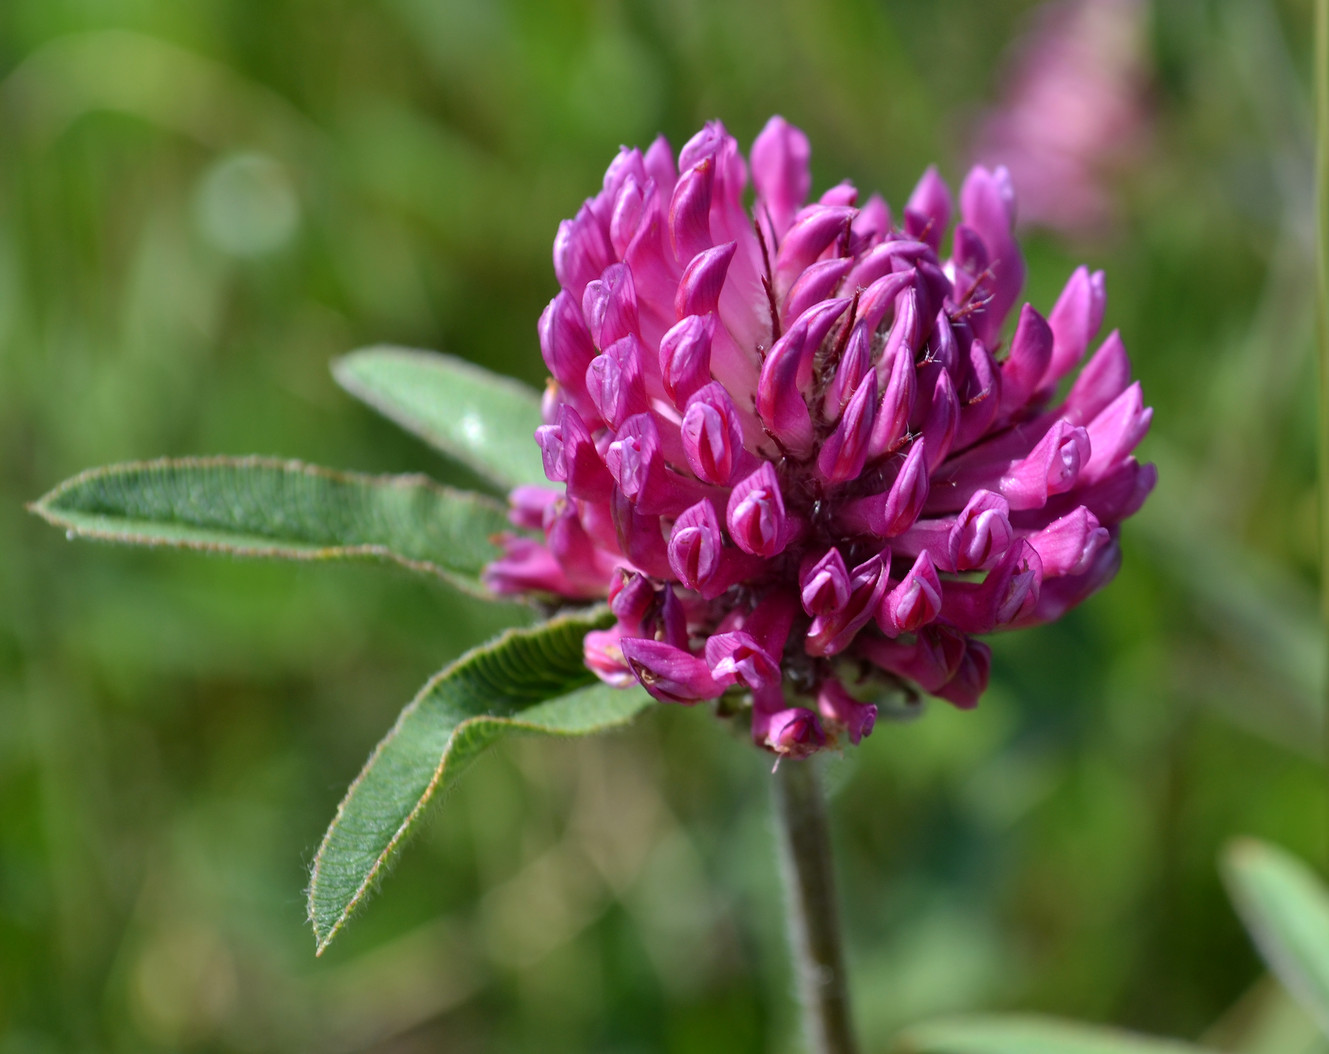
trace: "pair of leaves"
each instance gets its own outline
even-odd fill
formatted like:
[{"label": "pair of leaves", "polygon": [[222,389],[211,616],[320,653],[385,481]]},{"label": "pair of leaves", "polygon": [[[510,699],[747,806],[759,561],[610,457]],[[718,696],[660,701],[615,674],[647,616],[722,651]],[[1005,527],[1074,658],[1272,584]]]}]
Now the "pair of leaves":
[{"label": "pair of leaves", "polygon": [[[1329,1037],[1329,890],[1305,864],[1276,847],[1248,839],[1233,843],[1223,857],[1223,871],[1230,895],[1257,948],[1282,983]],[[896,1049],[903,1054],[1212,1054],[1201,1047],[1104,1028],[1035,1017],[1013,1016],[974,1016],[928,1023],[907,1030],[898,1040]]]},{"label": "pair of leaves", "polygon": [[[370,476],[263,458],[201,458],[132,463],[84,472],[35,502],[32,510],[73,537],[246,556],[306,560],[371,559],[438,577],[474,595],[488,596],[481,579],[485,565],[500,555],[491,537],[508,527],[503,504],[492,498],[444,487],[422,476]],[[308,906],[320,954],[375,885],[436,794],[449,785],[479,752],[509,731],[566,736],[597,732],[627,722],[651,702],[641,689],[615,690],[596,683],[582,660],[584,633],[607,624],[607,612],[601,608],[555,618],[533,628],[508,631],[447,666],[424,686],[371,756],[340,805],[313,864]],[[377,346],[351,355],[334,364],[335,377],[352,393],[502,488],[543,481],[541,460],[533,434],[540,421],[538,396],[527,388],[449,356]]]}]

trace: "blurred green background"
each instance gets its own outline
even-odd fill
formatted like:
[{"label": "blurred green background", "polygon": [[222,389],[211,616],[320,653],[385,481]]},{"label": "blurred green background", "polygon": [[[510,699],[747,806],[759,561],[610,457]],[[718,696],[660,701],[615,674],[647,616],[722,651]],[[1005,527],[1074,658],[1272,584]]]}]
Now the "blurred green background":
[{"label": "blurred green background", "polygon": [[[995,100],[1030,3],[841,0],[6,0],[0,7],[0,825],[0,1052],[129,1051],[793,1051],[796,1047],[767,811],[769,759],[730,739],[703,710],[659,709],[628,732],[585,743],[508,742],[474,767],[358,922],[318,961],[304,916],[305,868],[346,785],[401,706],[437,667],[502,624],[505,613],[382,568],[279,566],[68,544],[21,506],[84,466],[162,454],[271,453],[349,468],[466,478],[334,387],[329,359],[378,340],[441,348],[541,384],[534,320],[555,289],[548,251],[556,225],[594,191],[615,148],[666,133],[676,147],[716,115],[747,145],[773,111],[809,131],[816,193],[847,176],[899,205],[929,161],[958,183],[975,117]],[[1036,1009],[1278,1054],[1312,1050],[1304,1025],[1268,985],[1218,885],[1215,854],[1236,833],[1263,835],[1323,864],[1328,811],[1318,754],[1322,651],[1316,615],[1308,0],[1167,0],[1145,16],[1151,144],[1113,186],[1121,215],[1105,237],[1028,233],[1029,298],[1045,311],[1078,261],[1108,270],[1108,326],[1120,326],[1157,417],[1142,453],[1160,465],[1160,489],[1124,533],[1126,564],[1116,584],[1060,624],[997,640],[992,690],[970,715],[935,704],[920,722],[884,726],[830,772],[857,1016],[868,1051],[884,1050],[900,1025],[953,1009]]]}]

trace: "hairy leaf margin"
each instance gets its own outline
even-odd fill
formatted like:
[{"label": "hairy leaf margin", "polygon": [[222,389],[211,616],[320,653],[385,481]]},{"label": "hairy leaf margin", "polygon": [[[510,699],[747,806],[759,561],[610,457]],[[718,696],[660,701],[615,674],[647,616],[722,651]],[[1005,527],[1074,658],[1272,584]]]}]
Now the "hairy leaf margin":
[{"label": "hairy leaf margin", "polygon": [[320,955],[376,885],[439,790],[449,786],[471,760],[502,735],[513,731],[568,736],[589,734],[625,724],[652,702],[641,688],[616,689],[598,682],[584,665],[582,643],[585,633],[613,621],[602,607],[559,616],[536,627],[509,630],[462,656],[426,682],[373,752],[341,802],[313,862],[308,897],[309,915]]}]

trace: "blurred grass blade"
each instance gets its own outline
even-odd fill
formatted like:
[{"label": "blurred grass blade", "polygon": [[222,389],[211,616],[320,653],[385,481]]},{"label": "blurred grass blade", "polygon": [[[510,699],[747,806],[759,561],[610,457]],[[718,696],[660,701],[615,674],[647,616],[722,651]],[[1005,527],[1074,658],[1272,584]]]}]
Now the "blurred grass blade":
[{"label": "blurred grass blade", "polygon": [[123,464],[91,470],[66,481],[32,505],[32,510],[74,537],[258,557],[304,560],[379,559],[438,576],[475,595],[487,596],[479,577],[486,563],[500,555],[489,537],[508,527],[502,505],[490,498],[441,486],[423,476],[371,476],[338,472],[297,462],[253,457],[178,459]]},{"label": "blurred grass blade", "polygon": [[1277,977],[1329,1034],[1329,890],[1304,863],[1275,846],[1244,838],[1229,846],[1223,857],[1223,871],[1233,902],[1260,952]]},{"label": "blurred grass blade", "polygon": [[519,484],[546,484],[540,450],[533,436],[541,421],[539,394],[516,381],[490,372],[463,360],[439,353],[388,346],[374,346],[349,354],[333,363],[333,375],[343,388],[409,431],[506,489]]},{"label": "blurred grass blade", "polygon": [[[1320,579],[1322,632],[1329,633],[1329,0],[1317,0],[1315,10],[1313,54],[1315,67],[1316,135],[1315,205],[1317,294],[1316,313],[1318,335],[1317,350],[1318,372],[1318,476],[1320,524]],[[1329,738],[1320,745],[1329,753]],[[1329,720],[1325,721],[1324,732],[1329,736]],[[1325,677],[1325,689],[1329,692],[1329,676]],[[1328,713],[1329,700],[1322,700]]]},{"label": "blurred grass blade", "polygon": [[466,654],[428,681],[375,750],[343,799],[314,859],[308,905],[320,955],[392,861],[433,797],[454,781],[467,763],[495,740],[511,730],[563,736],[589,734],[625,723],[651,702],[640,688],[615,689],[596,681],[583,662],[584,633],[610,621],[603,606],[588,613],[563,616],[531,628],[511,630]]},{"label": "blurred grass blade", "polygon": [[1205,1048],[1178,1041],[1151,1037],[1119,1030],[1033,1016],[1013,1015],[975,1016],[941,1020],[909,1028],[897,1038],[894,1050],[901,1054],[1206,1054]]}]

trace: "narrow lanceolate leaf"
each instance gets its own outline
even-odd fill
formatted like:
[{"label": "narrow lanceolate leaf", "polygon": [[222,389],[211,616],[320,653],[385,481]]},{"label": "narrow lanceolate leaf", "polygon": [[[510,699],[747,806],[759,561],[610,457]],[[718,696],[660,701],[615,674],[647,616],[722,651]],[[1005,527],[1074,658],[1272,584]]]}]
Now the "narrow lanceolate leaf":
[{"label": "narrow lanceolate leaf", "polygon": [[1305,864],[1279,848],[1247,838],[1233,843],[1223,855],[1224,878],[1235,905],[1263,958],[1277,977],[1329,1035],[1329,890]]},{"label": "narrow lanceolate leaf", "polygon": [[345,389],[409,431],[506,489],[522,484],[546,483],[539,446],[534,439],[534,431],[542,424],[539,394],[519,382],[490,372],[461,359],[439,353],[388,346],[374,346],[350,353],[333,364],[334,377]]},{"label": "narrow lanceolate leaf", "polygon": [[898,1037],[894,1050],[900,1054],[1208,1054],[1204,1048],[1183,1042],[1146,1036],[1114,1029],[1034,1016],[1012,1015],[977,1015],[969,1017],[942,1020],[912,1027]]},{"label": "narrow lanceolate leaf", "polygon": [[183,548],[245,556],[303,560],[380,559],[436,575],[470,592],[486,596],[479,578],[484,565],[500,555],[489,538],[508,526],[501,504],[489,498],[441,486],[422,476],[371,476],[331,471],[294,461],[220,457],[128,463],[87,471],[60,485],[31,506],[35,512],[73,536],[140,545]]},{"label": "narrow lanceolate leaf", "polygon": [[378,745],[340,805],[313,863],[308,908],[320,954],[377,882],[419,820],[432,798],[452,783],[470,760],[506,732],[524,732],[566,736],[590,734],[627,722],[651,702],[641,688],[615,689],[595,681],[583,663],[583,638],[587,631],[611,622],[603,607],[587,613],[562,616],[528,629],[509,630],[491,642],[469,652],[431,679],[405,708],[392,730]]}]

